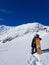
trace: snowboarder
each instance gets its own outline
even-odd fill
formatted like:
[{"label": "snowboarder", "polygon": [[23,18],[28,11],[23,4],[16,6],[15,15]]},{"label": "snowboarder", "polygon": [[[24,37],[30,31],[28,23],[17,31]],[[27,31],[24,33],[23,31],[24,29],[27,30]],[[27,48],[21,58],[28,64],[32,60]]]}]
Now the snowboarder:
[{"label": "snowboarder", "polygon": [[32,55],[33,54],[37,52],[36,43],[36,38],[39,38],[41,41],[41,37],[40,39],[39,34],[36,34],[33,39],[31,45],[32,49],[31,50]]}]

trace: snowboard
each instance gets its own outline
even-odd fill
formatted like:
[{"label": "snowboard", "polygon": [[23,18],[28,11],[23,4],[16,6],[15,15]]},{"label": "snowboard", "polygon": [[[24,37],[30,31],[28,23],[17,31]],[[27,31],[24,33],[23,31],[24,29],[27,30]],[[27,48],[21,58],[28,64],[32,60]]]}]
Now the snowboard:
[{"label": "snowboard", "polygon": [[36,49],[38,54],[42,54],[41,46],[40,43],[40,39],[38,38],[36,38],[35,42],[36,40]]}]

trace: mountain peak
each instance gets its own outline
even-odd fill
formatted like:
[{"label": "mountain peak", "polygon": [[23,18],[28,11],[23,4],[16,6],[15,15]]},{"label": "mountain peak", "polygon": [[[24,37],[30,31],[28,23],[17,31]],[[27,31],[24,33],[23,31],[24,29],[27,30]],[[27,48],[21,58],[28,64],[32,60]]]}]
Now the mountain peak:
[{"label": "mountain peak", "polygon": [[[17,30],[17,33],[19,29],[19,31],[23,31],[25,33],[29,32],[30,30],[35,31],[40,28],[44,26],[43,25],[39,23],[35,22],[36,23],[29,23],[18,26],[15,27],[11,26],[0,25],[0,35],[6,33],[9,29],[14,30],[12,29]],[[15,32],[16,32],[16,31],[15,30]],[[19,32],[19,34],[20,34],[20,33]]]},{"label": "mountain peak", "polygon": [[[15,33],[19,35],[29,33],[30,31],[35,32],[36,32],[42,29],[43,30],[45,26],[37,22],[33,22],[35,23],[29,23],[17,26],[13,27],[14,26],[9,26],[1,25],[0,28],[0,35],[8,32],[11,34],[13,34],[13,30],[14,32]],[[46,28],[47,28],[47,27],[46,26]],[[20,32],[22,33],[19,33]]]},{"label": "mountain peak", "polygon": [[0,34],[2,34],[6,32],[7,32],[7,31],[9,28],[9,26],[1,25],[0,26]]}]

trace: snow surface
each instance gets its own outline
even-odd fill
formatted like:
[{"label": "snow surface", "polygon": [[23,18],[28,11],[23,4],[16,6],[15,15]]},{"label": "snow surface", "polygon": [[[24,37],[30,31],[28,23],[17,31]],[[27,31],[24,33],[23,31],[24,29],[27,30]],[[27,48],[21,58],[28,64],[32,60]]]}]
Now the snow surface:
[{"label": "snow surface", "polygon": [[[0,27],[0,65],[49,65],[49,26],[45,26],[41,24],[37,23],[27,23],[29,24],[25,24],[18,26],[14,27],[2,25]],[[33,38],[36,33],[38,33],[42,39],[41,42],[41,44],[42,54],[40,55],[36,53],[33,55],[31,55],[31,43]]]}]

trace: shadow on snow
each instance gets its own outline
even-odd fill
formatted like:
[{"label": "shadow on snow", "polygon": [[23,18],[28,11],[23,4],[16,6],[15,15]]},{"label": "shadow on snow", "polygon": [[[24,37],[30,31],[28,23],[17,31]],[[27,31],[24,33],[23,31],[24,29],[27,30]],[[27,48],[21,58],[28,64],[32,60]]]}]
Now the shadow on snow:
[{"label": "shadow on snow", "polygon": [[45,53],[49,52],[49,49],[46,49],[42,50],[43,53]]}]

